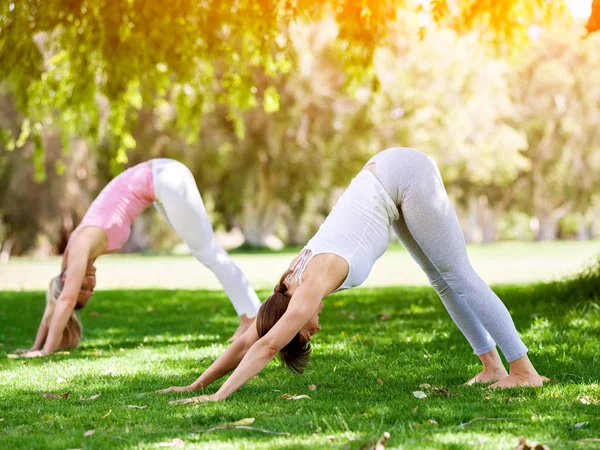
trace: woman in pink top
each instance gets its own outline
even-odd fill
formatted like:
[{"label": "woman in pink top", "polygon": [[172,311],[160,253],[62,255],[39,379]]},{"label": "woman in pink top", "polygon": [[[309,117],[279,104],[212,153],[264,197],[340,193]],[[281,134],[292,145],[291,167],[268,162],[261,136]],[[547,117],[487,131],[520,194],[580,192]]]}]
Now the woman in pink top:
[{"label": "woman in pink top", "polygon": [[211,223],[192,174],[187,167],[177,161],[166,159],[155,159],[130,168],[112,180],[102,191],[87,211],[81,223],[71,235],[63,257],[61,274],[51,280],[46,297],[47,305],[32,349],[18,351],[26,357],[44,356],[61,349],[76,348],[81,338],[81,326],[74,312],[84,306],[91,295],[95,282],[93,263],[98,256],[117,250],[123,246],[129,237],[132,223],[151,203],[188,246],[195,257],[215,273],[223,286],[241,320],[233,338],[244,332],[253,321],[260,306],[260,301],[240,269],[215,240]]}]

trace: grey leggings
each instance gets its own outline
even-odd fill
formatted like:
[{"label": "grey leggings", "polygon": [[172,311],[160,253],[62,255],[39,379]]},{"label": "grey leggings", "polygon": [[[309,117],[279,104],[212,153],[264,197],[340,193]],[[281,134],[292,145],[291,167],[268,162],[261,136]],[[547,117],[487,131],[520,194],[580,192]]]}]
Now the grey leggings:
[{"label": "grey leggings", "polygon": [[463,234],[456,215],[449,201],[439,171],[432,159],[423,153],[411,148],[390,148],[374,156],[367,165],[374,162],[376,176],[399,209],[400,217],[393,225],[393,229],[409,252],[426,274],[432,286],[439,295],[450,315],[471,345],[476,355],[482,355],[494,349],[497,342],[507,361],[511,362],[525,355],[527,351],[517,332],[511,316],[503,303],[477,274],[469,262]]}]

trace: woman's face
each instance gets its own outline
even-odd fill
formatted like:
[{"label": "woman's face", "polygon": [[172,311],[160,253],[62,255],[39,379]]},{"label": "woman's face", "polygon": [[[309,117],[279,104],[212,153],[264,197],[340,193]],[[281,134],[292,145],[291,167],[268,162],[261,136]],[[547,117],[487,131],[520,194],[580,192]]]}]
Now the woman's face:
[{"label": "woman's face", "polygon": [[319,315],[323,308],[323,302],[321,301],[316,313],[303,328],[300,332],[301,334],[306,340],[310,340],[311,337],[321,331],[321,328],[319,324]]}]

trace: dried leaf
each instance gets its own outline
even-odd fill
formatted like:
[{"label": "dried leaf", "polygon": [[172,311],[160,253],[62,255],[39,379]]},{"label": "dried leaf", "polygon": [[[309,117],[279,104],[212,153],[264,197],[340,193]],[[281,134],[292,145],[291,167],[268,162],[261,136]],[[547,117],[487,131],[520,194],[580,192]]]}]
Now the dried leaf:
[{"label": "dried leaf", "polygon": [[95,357],[102,355],[103,351],[101,350],[94,350],[91,354],[93,356],[97,356]]},{"label": "dried leaf", "polygon": [[557,391],[553,393],[553,396],[556,398],[560,398],[564,396],[559,392]]},{"label": "dried leaf", "polygon": [[529,442],[525,437],[522,437],[519,442],[519,444],[513,449],[516,450],[549,450],[551,449],[547,446],[543,444]]},{"label": "dried leaf", "polygon": [[427,389],[431,388],[431,385],[429,384],[426,383],[419,385],[419,388],[423,389]]},{"label": "dried leaf", "polygon": [[184,447],[185,443],[182,439],[176,438],[175,438],[168,442],[166,442],[160,443],[155,446],[160,447],[171,447],[180,448]]},{"label": "dried leaf", "polygon": [[377,380],[378,384],[383,385],[384,381],[383,383],[383,380],[378,378]]},{"label": "dried leaf", "polygon": [[348,317],[351,320],[355,320],[356,318],[356,313],[350,313]]},{"label": "dried leaf", "polygon": [[579,401],[584,405],[589,405],[590,403],[590,398],[588,396],[584,396],[579,399]]},{"label": "dried leaf", "polygon": [[55,399],[60,398],[57,395],[49,393],[45,393],[41,395],[44,395],[42,396],[48,399]]},{"label": "dried leaf", "polygon": [[418,409],[418,405],[417,407],[413,408],[411,411],[412,414],[416,414]]},{"label": "dried leaf", "polygon": [[451,394],[446,386],[442,386],[438,388],[434,388],[433,391],[438,394],[442,395],[446,397],[451,397],[456,394]]},{"label": "dried leaf", "polygon": [[422,399],[427,398],[427,395],[422,391],[414,391],[413,393],[414,397],[419,398],[417,399]]},{"label": "dried leaf", "polygon": [[384,314],[379,317],[380,322],[381,321],[386,321],[391,319],[391,315],[387,314]]},{"label": "dried leaf", "polygon": [[102,315],[102,314],[97,311],[91,311],[89,314],[90,317],[98,317]]},{"label": "dried leaf", "polygon": [[65,393],[60,396],[64,399],[68,399],[70,394],[70,392],[69,391]]},{"label": "dried leaf", "polygon": [[307,395],[296,395],[289,397],[288,400],[294,400],[305,399],[309,399],[311,398]]},{"label": "dried leaf", "polygon": [[111,415],[112,411],[112,409],[110,409],[106,414],[101,417],[101,420],[106,418]]},{"label": "dried leaf", "polygon": [[386,444],[390,437],[390,433],[385,431],[377,442],[375,446],[375,450],[384,450]]},{"label": "dried leaf", "polygon": [[255,418],[251,417],[253,418],[245,418],[237,421],[232,424],[234,426],[245,425],[249,425],[255,422]]},{"label": "dried leaf", "polygon": [[311,391],[315,391],[317,389],[316,385],[312,384],[308,386],[308,389]]},{"label": "dried leaf", "polygon": [[438,425],[438,422],[437,421],[433,419],[429,419],[428,422],[428,424],[433,425]]},{"label": "dried leaf", "polygon": [[148,406],[146,405],[142,406],[132,405],[128,405],[128,408],[133,409],[144,409]]},{"label": "dried leaf", "polygon": [[92,401],[95,400],[101,396],[101,393],[94,395],[92,395],[88,400]]},{"label": "dried leaf", "polygon": [[87,437],[92,436],[95,432],[95,430],[91,429],[87,431],[82,435],[85,437]]},{"label": "dried leaf", "polygon": [[328,435],[327,438],[329,441],[333,441],[337,438],[333,435]]},{"label": "dried leaf", "polygon": [[279,398],[288,399],[292,396],[291,395],[286,393],[282,394]]}]

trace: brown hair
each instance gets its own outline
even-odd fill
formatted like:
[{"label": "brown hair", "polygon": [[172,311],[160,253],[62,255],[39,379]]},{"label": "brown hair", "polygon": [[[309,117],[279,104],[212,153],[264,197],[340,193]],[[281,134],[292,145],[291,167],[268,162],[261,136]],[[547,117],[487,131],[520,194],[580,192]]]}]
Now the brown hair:
[{"label": "brown hair", "polygon": [[[293,271],[289,270],[284,273],[279,282],[274,289],[274,293],[269,297],[265,301],[261,306],[256,317],[256,324],[258,336],[263,338],[287,310],[291,297],[286,294],[287,288],[284,283],[285,278]],[[311,347],[309,340],[305,339],[299,332],[294,337],[285,347],[281,349],[279,355],[281,363],[294,373],[299,374],[303,373],[310,359]]]},{"label": "brown hair", "polygon": [[[82,325],[73,311],[65,327],[59,348],[60,350],[73,349],[77,347],[80,341],[82,334]],[[60,275],[51,279],[46,296],[46,308],[43,319],[48,327],[49,328],[54,311],[56,303],[62,291],[63,285]]]}]

